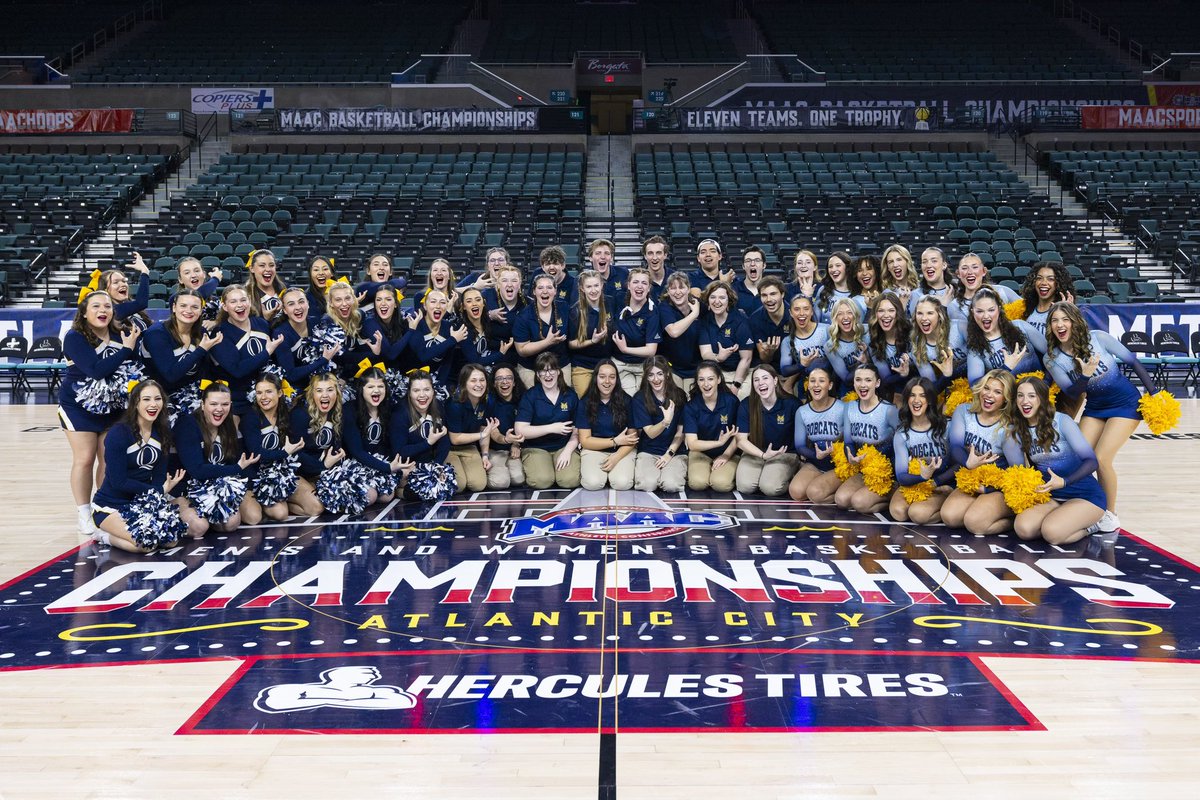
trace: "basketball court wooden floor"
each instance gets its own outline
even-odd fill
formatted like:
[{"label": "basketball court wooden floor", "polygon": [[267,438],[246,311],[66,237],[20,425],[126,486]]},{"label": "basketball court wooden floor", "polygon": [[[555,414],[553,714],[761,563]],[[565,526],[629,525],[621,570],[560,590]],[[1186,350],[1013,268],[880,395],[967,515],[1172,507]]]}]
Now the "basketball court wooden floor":
[{"label": "basketball court wooden floor", "polygon": [[0,406],[0,498],[5,522],[0,540],[0,796],[5,798],[164,797],[676,798],[877,797],[898,798],[1185,797],[1194,795],[1200,742],[1200,545],[1196,542],[1198,403],[1186,400],[1184,422],[1170,439],[1140,434],[1120,456],[1122,538],[1061,548],[843,514],[831,509],[756,499],[550,492],[481,495],[434,507],[373,508],[365,520],[304,520],[245,530],[153,556],[132,556],[79,542],[67,486],[68,449],[49,406]]}]

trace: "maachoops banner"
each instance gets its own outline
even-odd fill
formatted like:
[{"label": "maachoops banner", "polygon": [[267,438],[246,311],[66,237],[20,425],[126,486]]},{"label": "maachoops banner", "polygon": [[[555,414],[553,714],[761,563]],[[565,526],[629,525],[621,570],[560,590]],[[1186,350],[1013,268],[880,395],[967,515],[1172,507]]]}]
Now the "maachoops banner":
[{"label": "maachoops banner", "polygon": [[1040,107],[1103,105],[1146,105],[1147,93],[1142,84],[970,84],[892,85],[846,85],[748,84],[709,104],[721,108],[900,108],[925,109],[947,120],[959,109],[981,108],[985,110],[988,125],[1005,124],[1025,118],[1030,110]]},{"label": "maachoops banner", "polygon": [[105,133],[127,133],[131,131],[134,115],[134,109],[111,109],[48,109],[0,110],[0,133],[13,134]]},{"label": "maachoops banner", "polygon": [[538,493],[490,493],[430,506],[402,505],[363,520],[321,519],[245,528],[142,557],[88,544],[0,586],[0,670],[237,659],[244,663],[182,727],[181,733],[593,732],[620,724],[623,731],[1031,730],[1041,725],[980,661],[983,655],[1196,662],[1200,649],[1200,570],[1134,537],[1057,547],[1007,536],[978,538],[938,527],[905,525],[787,501],[552,490]]}]

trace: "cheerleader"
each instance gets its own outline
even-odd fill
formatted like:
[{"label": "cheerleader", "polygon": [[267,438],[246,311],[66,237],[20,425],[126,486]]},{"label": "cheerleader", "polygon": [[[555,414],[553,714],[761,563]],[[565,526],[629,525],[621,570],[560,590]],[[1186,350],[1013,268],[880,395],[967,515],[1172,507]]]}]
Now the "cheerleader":
[{"label": "cheerleader", "polygon": [[247,480],[251,467],[259,462],[260,456],[244,451],[232,410],[233,403],[229,386],[221,382],[202,382],[200,407],[192,414],[181,415],[174,429],[174,440],[179,458],[188,476],[187,495],[180,505],[197,513],[198,519],[194,524],[194,535],[199,536],[211,529],[223,532],[235,531],[241,524],[243,510],[252,512],[253,500],[247,501]]},{"label": "cheerleader", "polygon": [[[856,398],[844,402],[843,436],[846,458],[851,464],[859,464],[862,458],[861,449],[866,446],[873,446],[884,456],[891,458],[893,435],[899,424],[898,411],[894,405],[878,397],[880,379],[878,371],[873,364],[861,364],[854,370],[853,383]],[[862,472],[850,477],[839,486],[834,495],[835,503],[844,510],[852,509],[862,514],[871,514],[881,511],[887,506],[888,498],[878,494],[866,485]]]},{"label": "cheerleader", "polygon": [[165,420],[166,403],[162,387],[154,380],[143,380],[130,391],[128,406],[121,419],[105,434],[105,478],[93,501],[93,519],[98,530],[92,535],[95,540],[129,552],[146,553],[173,547],[190,527],[181,517],[179,508],[167,495],[184,477],[182,470],[168,475],[167,452],[170,446],[168,427]]},{"label": "cheerleader", "polygon": [[[341,509],[360,503],[365,506],[366,488],[347,478],[349,471],[343,465],[346,455],[341,443],[343,407],[340,383],[335,373],[325,372],[313,376],[299,402],[292,410],[288,429],[304,438],[304,446],[297,454],[300,462],[297,500],[289,503],[289,511],[299,515],[316,516],[327,508],[337,514]],[[307,498],[310,493],[313,499],[308,506],[299,498]]]},{"label": "cheerleader", "polygon": [[862,313],[857,303],[847,297],[843,297],[834,304],[831,311],[824,352],[825,357],[842,385],[847,385],[852,377],[853,370],[868,359],[869,336],[862,322]]},{"label": "cheerleader", "polygon": [[364,319],[362,334],[375,361],[381,360],[385,367],[385,375],[391,402],[395,403],[404,392],[406,385],[403,379],[405,354],[408,350],[410,337],[417,324],[417,318],[403,316],[399,307],[399,292],[387,283],[381,283],[375,291],[372,302],[372,313]]},{"label": "cheerleader", "polygon": [[1093,449],[1098,462],[1098,478],[1107,499],[1106,510],[1100,529],[1107,531],[1119,529],[1120,522],[1115,513],[1118,487],[1114,461],[1116,455],[1136,429],[1141,419],[1139,408],[1140,393],[1120,368],[1126,366],[1136,373],[1149,395],[1159,391],[1150,375],[1135,355],[1111,335],[1100,331],[1089,331],[1079,309],[1070,302],[1057,302],[1050,307],[1048,321],[1048,351],[1043,361],[1049,375],[1065,394],[1074,398],[1086,393],[1086,403],[1079,425],[1087,442]]},{"label": "cheerleader", "polygon": [[176,293],[185,289],[198,292],[204,301],[203,318],[207,321],[214,320],[219,310],[220,301],[216,295],[224,274],[219,268],[215,268],[206,274],[199,259],[186,255],[177,262],[177,284],[174,289]]},{"label": "cheerleader", "polygon": [[1063,264],[1056,262],[1038,262],[1027,276],[1022,289],[1023,311],[1022,318],[1039,332],[1046,336],[1047,320],[1051,305],[1060,302],[1075,303],[1073,281]]},{"label": "cheerleader", "polygon": [[[421,317],[414,331],[408,338],[408,352],[410,360],[428,371],[439,397],[448,397],[457,348],[468,338],[468,328],[464,323],[453,327],[448,312],[451,298],[441,289],[431,289],[425,296]],[[443,328],[448,328],[447,335],[443,332]]]},{"label": "cheerleader", "polygon": [[785,295],[789,303],[799,294],[813,300],[816,296],[821,278],[818,273],[817,258],[813,252],[803,248],[797,252],[794,258],[792,280],[785,286]]},{"label": "cheerleader", "polygon": [[843,435],[842,427],[844,415],[842,405],[835,396],[834,374],[827,364],[812,366],[806,379],[809,402],[799,407],[795,418],[794,435],[795,452],[804,460],[789,485],[788,492],[791,499],[821,504],[829,503],[841,482],[834,470],[831,452]]},{"label": "cheerleader", "polygon": [[313,320],[319,319],[327,313],[326,294],[327,287],[334,279],[334,260],[321,255],[315,255],[310,261],[307,272],[308,278],[308,287],[304,292],[310,314]]},{"label": "cheerleader", "polygon": [[954,379],[965,378],[967,367],[967,352],[965,336],[960,328],[951,322],[946,307],[936,297],[927,295],[919,298],[914,304],[911,351],[919,376],[933,383],[939,393]]},{"label": "cheerleader", "polygon": [[868,309],[873,301],[881,291],[882,278],[880,261],[875,255],[860,255],[856,260],[853,274],[857,287],[854,297],[864,309]]},{"label": "cheerleader", "polygon": [[897,295],[905,309],[911,313],[913,294],[919,286],[919,282],[912,255],[908,249],[899,244],[892,244],[885,248],[881,256],[881,261],[884,268],[881,285],[883,291],[890,291]]},{"label": "cheerleader", "polygon": [[171,425],[177,421],[179,414],[190,414],[199,406],[199,381],[206,377],[209,356],[212,348],[224,341],[221,332],[210,332],[203,327],[203,298],[196,290],[182,288],[171,297],[170,315],[167,320],[151,325],[141,337],[141,346],[146,359],[146,370],[168,393]]},{"label": "cheerleader", "polygon": [[911,349],[912,324],[905,309],[905,305],[898,296],[889,291],[877,296],[871,303],[869,310],[868,341],[868,352],[882,379],[879,395],[895,400],[908,380],[915,372]]},{"label": "cheerleader", "polygon": [[343,346],[337,341],[325,345],[323,350],[312,337],[310,324],[312,319],[307,292],[299,287],[290,287],[281,294],[282,316],[272,331],[283,339],[275,353],[275,360],[282,370],[284,378],[301,393],[305,391],[312,376],[335,368],[336,360]]},{"label": "cheerleader", "polygon": [[[817,292],[816,301],[823,320],[829,322],[832,318],[832,312],[838,300],[851,298],[857,292],[857,288],[853,281],[850,268],[851,258],[845,251],[837,251],[830,255],[825,272]],[[856,302],[861,316],[865,311],[865,305]]]},{"label": "cheerleader", "polygon": [[688,275],[680,270],[668,275],[666,286],[659,305],[660,323],[663,332],[658,352],[670,362],[676,383],[685,393],[691,391],[696,368],[699,363],[700,319],[700,300],[690,294],[691,287]]},{"label": "cheerleader", "polygon": [[1002,306],[1020,298],[1014,291],[1004,286],[994,286],[988,280],[988,271],[979,255],[974,253],[967,253],[960,258],[956,274],[958,281],[948,309],[952,320],[959,324],[969,324],[974,299],[981,289],[988,289],[999,297],[998,304]]},{"label": "cheerleader", "polygon": [[737,311],[736,297],[729,284],[723,281],[712,281],[703,291],[700,298],[701,304],[708,312],[700,321],[699,352],[702,360],[714,362],[721,367],[723,374],[722,384],[730,386],[739,399],[749,394],[750,387],[746,382],[754,353],[754,343],[746,317]]},{"label": "cheerleader", "polygon": [[[889,516],[899,522],[913,522],[919,524],[935,524],[941,522],[940,509],[953,488],[952,483],[956,468],[948,453],[947,420],[938,410],[936,404],[937,393],[933,383],[925,377],[915,377],[908,381],[903,390],[899,410],[899,425],[893,437],[894,467],[897,489],[892,495],[889,505]],[[928,481],[934,485],[926,497],[910,499],[903,494],[905,486],[910,488]],[[918,474],[913,474],[909,468],[912,459],[917,459],[920,465]]]},{"label": "cheerleader", "polygon": [[372,345],[381,342],[369,342],[363,338],[364,333],[363,320],[358,297],[347,281],[339,280],[331,283],[326,293],[327,314],[312,327],[312,338],[322,349],[337,345],[340,349],[336,361],[340,377],[346,381],[352,380],[362,360],[368,358]]},{"label": "cheerleader", "polygon": [[[990,463],[1000,468],[1007,466],[1003,453],[1004,444],[1012,426],[1015,386],[1015,379],[1008,369],[992,369],[972,386],[973,399],[970,405],[964,404],[956,408],[950,422],[948,437],[951,458],[960,467],[970,470]],[[1000,492],[992,491],[971,494],[955,488],[943,504],[941,510],[942,521],[949,527],[964,528],[976,535],[995,535],[1010,530],[1013,515]]]},{"label": "cheerleader", "polygon": [[242,506],[242,523],[255,526],[265,517],[274,521],[284,521],[288,516],[291,505],[307,516],[319,514],[321,510],[310,483],[301,484],[298,474],[299,462],[297,455],[304,447],[303,435],[292,440],[289,427],[290,419],[285,403],[283,383],[277,375],[265,373],[256,380],[254,406],[240,420],[239,427],[245,452],[259,457],[259,462],[249,472],[247,499]]},{"label": "cheerleader", "polygon": [[[454,471],[458,487],[471,492],[483,491],[493,484],[504,484],[493,488],[508,488],[510,480],[506,464],[493,463],[491,453],[492,446],[501,447],[505,444],[500,420],[496,415],[489,396],[488,375],[482,364],[468,363],[460,370],[456,389],[447,405],[446,422],[451,444],[449,462]],[[470,288],[463,291],[464,297],[470,294],[480,295],[476,289]]]},{"label": "cheerleader", "polygon": [[720,365],[706,359],[697,367],[695,383],[691,397],[684,409],[684,423],[685,441],[688,451],[688,488],[695,491],[711,489],[717,492],[728,493],[734,489],[738,462],[737,451],[739,429],[736,424],[739,404],[737,398],[726,385]]},{"label": "cheerleader", "polygon": [[89,535],[93,532],[91,501],[94,470],[97,484],[102,481],[105,459],[101,436],[115,421],[128,402],[126,387],[128,381],[139,376],[134,358],[140,330],[121,331],[117,326],[111,297],[105,292],[96,291],[88,294],[79,303],[71,327],[64,336],[63,344],[67,367],[59,394],[58,417],[72,451],[70,483],[77,510],[80,534]]},{"label": "cheerleader", "polygon": [[493,469],[488,471],[488,489],[506,489],[525,485],[524,467],[520,458],[524,436],[517,434],[515,430],[516,412],[524,392],[524,385],[517,377],[515,368],[506,364],[500,364],[493,370],[490,396],[494,415],[499,423],[490,453]]},{"label": "cheerleader", "polygon": [[569,311],[568,327],[571,337],[567,343],[571,353],[571,383],[575,394],[581,397],[591,383],[593,371],[599,362],[610,357],[612,352],[612,343],[609,337],[610,316],[606,304],[604,279],[595,270],[585,270],[578,275],[578,298]]},{"label": "cheerleader", "polygon": [[283,341],[283,336],[271,335],[268,323],[262,318],[253,314],[249,295],[242,285],[227,286],[222,295],[221,308],[215,321],[215,330],[222,338],[209,352],[213,364],[212,373],[216,379],[225,381],[233,395],[234,413],[240,415],[250,409],[249,397],[256,376],[272,359],[274,353]]},{"label": "cheerleader", "polygon": [[394,498],[398,484],[397,474],[406,468],[403,456],[391,452],[392,441],[388,431],[391,413],[388,402],[388,393],[383,365],[370,365],[361,369],[356,377],[358,388],[354,402],[346,407],[343,416],[342,439],[347,456],[345,463],[356,473],[357,481],[368,489],[362,507],[347,507],[345,512],[356,516],[377,502],[388,503]]},{"label": "cheerleader", "polygon": [[140,254],[134,251],[132,263],[125,266],[140,273],[137,291],[134,297],[130,297],[129,281],[120,269],[107,270],[100,275],[99,289],[108,293],[113,301],[117,321],[127,323],[142,332],[152,324],[150,317],[145,313],[149,300],[149,268],[144,262]]},{"label": "cheerleader", "polygon": [[269,322],[281,311],[280,295],[287,287],[278,276],[276,258],[270,250],[252,250],[247,261],[247,268],[249,275],[244,287],[247,293],[253,313]]},{"label": "cheerleader", "polygon": [[1025,540],[1041,537],[1052,545],[1064,545],[1076,542],[1098,529],[1110,531],[1101,527],[1107,501],[1105,492],[1093,474],[1097,466],[1097,456],[1075,422],[1064,414],[1055,412],[1050,400],[1047,383],[1035,377],[1027,377],[1016,383],[1015,404],[1020,417],[1013,433],[1004,444],[1005,457],[1010,464],[1029,464],[1039,469],[1045,481],[1036,491],[1050,494],[1050,501],[1035,505],[1016,516],[1013,525],[1016,535]]},{"label": "cheerleader", "polygon": [[570,353],[567,343],[567,314],[557,300],[556,286],[551,275],[541,275],[534,278],[533,291],[534,302],[526,307],[517,317],[513,325],[514,346],[518,355],[517,373],[525,388],[531,388],[536,382],[536,361],[541,354],[552,354],[563,367],[564,380],[570,380]]},{"label": "cheerleader", "polygon": [[684,441],[683,412],[688,397],[673,378],[671,365],[662,355],[656,355],[644,361],[641,387],[631,402],[631,424],[639,433],[634,464],[634,487],[640,491],[680,492],[684,490],[687,476],[687,457],[681,453]]},{"label": "cheerleader", "polygon": [[780,373],[786,390],[790,393],[796,393],[796,387],[801,386],[814,365],[826,364],[824,356],[829,333],[827,327],[817,323],[815,308],[811,297],[799,294],[792,297],[780,352]]},{"label": "cheerleader", "polygon": [[989,370],[1004,368],[1016,375],[1038,370],[1041,366],[1041,357],[1046,353],[1046,338],[1023,320],[1009,321],[1001,305],[1001,296],[991,287],[983,287],[977,291],[971,306],[966,332],[968,380],[974,383]]},{"label": "cheerleader", "polygon": [[557,359],[552,353],[543,353],[536,358],[537,384],[524,393],[517,410],[515,432],[524,438],[521,455],[527,485],[534,489],[544,489],[556,485],[561,488],[577,488],[580,484],[580,458],[577,452],[578,436],[574,423],[577,414],[578,398],[567,384]]},{"label": "cheerleader", "polygon": [[[404,459],[404,490],[406,498],[424,501],[442,501],[450,499],[458,490],[455,472],[447,462],[451,444],[430,374],[423,369],[410,371],[407,400],[399,405],[392,419],[392,450]],[[440,290],[430,293],[429,298],[437,294],[445,295]]]},{"label": "cheerleader", "polygon": [[619,490],[630,490],[634,485],[635,464],[634,453],[639,440],[637,429],[631,426],[630,399],[620,386],[620,378],[616,364],[611,359],[604,359],[596,366],[591,383],[578,403],[574,420],[581,448],[580,463],[582,489],[597,490],[609,487]]},{"label": "cheerleader", "polygon": [[386,254],[377,252],[368,257],[365,271],[365,281],[355,288],[355,294],[360,304],[369,305],[378,290],[385,286],[401,292],[406,288],[408,283],[406,277],[394,275],[392,259]]},{"label": "cheerleader", "polygon": [[457,317],[466,326],[467,336],[459,345],[459,356],[465,363],[478,364],[488,370],[504,359],[513,347],[512,339],[500,341],[494,334],[482,293],[474,287],[468,287],[460,290]]},{"label": "cheerleader", "polygon": [[661,326],[656,305],[650,298],[652,288],[649,270],[635,267],[628,272],[626,302],[617,315],[612,336],[613,358],[619,372],[622,390],[631,396],[640,388],[643,372],[643,365],[647,359],[656,355],[662,336]]},{"label": "cheerleader", "polygon": [[795,419],[799,403],[781,387],[778,373],[768,364],[760,364],[751,371],[751,394],[739,404],[737,423],[737,442],[741,455],[735,472],[737,490],[745,494],[760,493],[772,497],[784,496],[799,466],[799,460],[795,453],[790,451],[793,444]]},{"label": "cheerleader", "polygon": [[426,276],[426,283],[423,290],[416,300],[418,306],[423,305],[425,299],[431,291],[437,290],[442,292],[447,299],[448,308],[453,308],[458,298],[458,292],[455,288],[455,276],[450,264],[445,258],[435,258],[431,263]]},{"label": "cheerleader", "polygon": [[932,297],[945,306],[949,307],[954,299],[955,287],[949,275],[949,267],[943,251],[937,247],[929,247],[922,251],[919,286],[913,293],[909,301],[913,304],[922,297]]}]

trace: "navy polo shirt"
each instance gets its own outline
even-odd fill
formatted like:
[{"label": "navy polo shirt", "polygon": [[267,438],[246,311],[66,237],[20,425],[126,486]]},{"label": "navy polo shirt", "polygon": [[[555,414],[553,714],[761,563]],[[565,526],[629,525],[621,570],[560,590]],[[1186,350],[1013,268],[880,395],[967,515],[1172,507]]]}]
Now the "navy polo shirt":
[{"label": "navy polo shirt", "polygon": [[[613,350],[610,337],[613,329],[613,321],[610,314],[608,325],[608,335],[600,342],[578,349],[570,349],[572,366],[590,369],[594,369],[597,363],[601,360],[612,356]],[[567,330],[568,339],[572,341],[576,340],[580,321],[580,313],[577,306],[572,306],[568,317]],[[599,327],[599,310],[588,307],[587,312],[586,335],[589,337],[595,334]]]},{"label": "navy polo shirt", "polygon": [[[640,347],[649,344],[656,344],[662,341],[662,333],[657,306],[653,306],[647,301],[638,312],[621,311],[621,317],[609,324],[625,338],[627,346]],[[613,356],[627,363],[641,363],[645,361],[644,357],[623,353],[614,345],[612,349]]]},{"label": "navy polo shirt", "polygon": [[[587,404],[584,400],[580,400],[577,405],[575,424],[577,429],[589,429],[592,436],[603,438],[611,438],[623,432],[632,425],[632,421],[627,418],[625,426],[618,429],[614,423],[612,402],[600,402],[597,408],[595,421],[589,418]],[[618,385],[613,393],[622,391]],[[614,452],[616,448],[609,448],[608,452]],[[626,394],[627,406],[630,401]]]},{"label": "navy polo shirt", "polygon": [[709,315],[703,316],[699,322],[701,326],[699,344],[709,344],[715,351],[720,347],[727,347],[735,345],[739,348],[739,352],[728,357],[720,364],[723,370],[730,371],[737,369],[740,359],[740,351],[754,349],[754,342],[746,317],[735,311],[728,314],[724,324],[718,325],[715,319]]},{"label": "navy polo shirt", "polygon": [[[551,403],[539,383],[524,394],[517,410],[516,421],[528,423],[535,426],[564,422],[575,422],[578,399],[574,392],[569,389],[561,391],[556,402]],[[555,451],[562,449],[571,437],[564,435],[546,435],[535,439],[527,439],[524,443],[524,447]]]},{"label": "navy polo shirt", "polygon": [[446,424],[449,431],[455,433],[478,433],[483,427],[488,417],[494,415],[490,413],[489,403],[485,402],[475,407],[470,401],[461,402],[456,400],[449,400],[446,409]]},{"label": "navy polo shirt", "polygon": [[688,378],[694,377],[695,371],[700,359],[699,352],[700,333],[702,318],[698,317],[679,337],[673,337],[666,333],[667,326],[676,323],[687,315],[665,301],[657,307],[659,315],[659,325],[662,332],[658,353],[666,358],[677,375]]},{"label": "navy polo shirt", "polygon": [[[534,304],[530,303],[521,312],[513,323],[512,334],[515,342],[533,342],[545,339],[551,327],[558,333],[566,335],[566,315],[562,306],[556,303],[550,325],[542,321]],[[558,358],[561,366],[571,364],[572,357],[565,341],[540,352],[554,353]],[[530,370],[536,370],[535,361],[540,353],[532,357],[518,356],[517,362],[520,366]]]},{"label": "navy polo shirt", "polygon": [[[763,443],[760,449],[766,450],[767,446],[786,447],[790,450],[794,448],[794,435],[795,417],[800,404],[795,398],[778,396],[772,409],[763,408],[762,419]],[[738,428],[741,433],[748,434],[750,430],[749,412],[751,400],[757,398],[753,393],[740,403],[738,413]]]},{"label": "navy polo shirt", "polygon": [[[718,392],[715,409],[710,410],[705,403],[703,397],[698,394],[687,403],[684,409],[684,426],[685,434],[696,434],[700,440],[712,441],[718,439],[724,429],[737,423],[738,400],[731,392]],[[704,452],[704,454],[714,459],[720,456],[726,450],[727,444]]]},{"label": "navy polo shirt", "polygon": [[[766,309],[761,306],[748,317],[748,322],[753,339],[756,343],[763,342],[773,337],[779,338],[781,347],[786,336],[785,325],[788,316],[786,312],[782,315],[779,323],[775,323],[771,318]],[[778,349],[770,363],[778,369],[780,362],[780,352]],[[757,356],[757,347],[753,363],[761,363],[761,359]]]},{"label": "navy polo shirt", "polygon": [[[576,278],[567,272],[560,283],[556,284],[556,298],[558,302],[565,304],[573,301],[576,295]],[[535,302],[533,289],[539,276],[547,274],[543,270],[539,270],[532,274],[526,288],[526,294],[531,305]]]},{"label": "navy polo shirt", "polygon": [[[641,431],[637,451],[657,456],[663,456],[669,448],[681,422],[684,408],[676,408],[672,424],[666,427],[657,437],[649,438],[645,435],[645,429],[662,422],[664,417],[661,403],[655,398],[653,410],[648,410],[640,395],[633,397],[631,405],[632,426]],[[680,450],[686,450],[683,445]]]}]

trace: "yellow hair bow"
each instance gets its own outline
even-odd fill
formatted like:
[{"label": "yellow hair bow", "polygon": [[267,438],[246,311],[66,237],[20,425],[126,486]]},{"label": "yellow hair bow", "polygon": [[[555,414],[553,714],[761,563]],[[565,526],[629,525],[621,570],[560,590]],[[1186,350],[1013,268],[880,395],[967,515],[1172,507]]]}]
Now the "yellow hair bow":
[{"label": "yellow hair bow", "polygon": [[89,275],[90,281],[83,287],[81,287],[77,300],[77,304],[82,302],[91,293],[98,290],[99,286],[99,281],[103,273],[100,269],[95,269]]},{"label": "yellow hair bow", "polygon": [[327,279],[325,289],[326,293],[337,284],[344,284],[350,287],[350,279],[346,276],[342,276],[336,279],[331,278]]},{"label": "yellow hair bow", "polygon": [[246,269],[249,270],[253,262],[255,256],[259,250],[253,250],[247,255],[246,265]]},{"label": "yellow hair bow", "polygon": [[218,380],[214,381],[206,379],[200,381],[199,387],[200,391],[203,391],[213,384],[215,383],[223,385],[228,388],[229,385],[227,381],[223,380]]},{"label": "yellow hair bow", "polygon": [[335,266],[336,263],[334,258],[329,258],[328,260],[331,267],[331,268]]},{"label": "yellow hair bow", "polygon": [[430,369],[427,365],[422,367],[412,369],[406,372],[405,375],[410,378],[416,376],[420,373],[430,374]]},{"label": "yellow hair bow", "polygon": [[126,386],[126,390],[127,394],[131,394],[132,392],[141,381],[140,379],[134,379],[127,382]]},{"label": "yellow hair bow", "polygon": [[396,301],[399,305],[405,298],[405,296],[401,290],[395,288]]},{"label": "yellow hair bow", "polygon": [[291,386],[289,382],[286,379],[281,382],[281,388],[283,395],[287,398],[291,398],[296,392],[295,388]]},{"label": "yellow hair bow", "polygon": [[365,358],[357,363],[358,370],[355,374],[355,378],[361,377],[364,373],[373,367],[383,372],[386,372],[386,366],[382,363],[378,363],[372,364],[369,359]]}]

